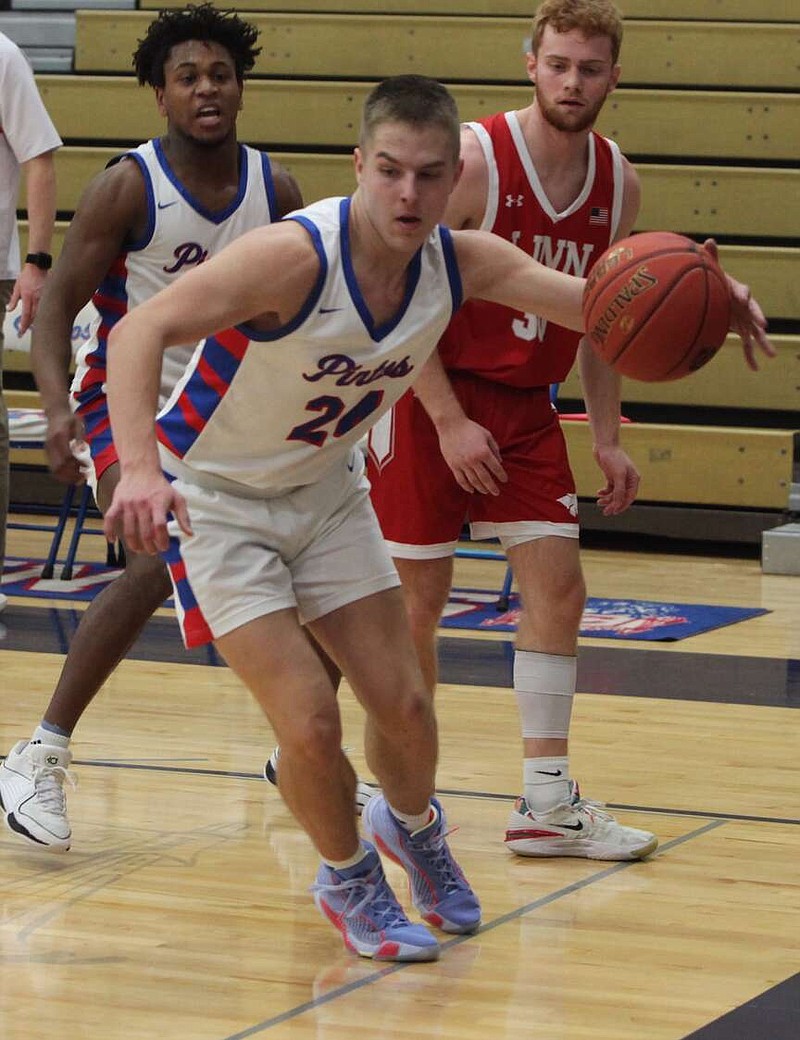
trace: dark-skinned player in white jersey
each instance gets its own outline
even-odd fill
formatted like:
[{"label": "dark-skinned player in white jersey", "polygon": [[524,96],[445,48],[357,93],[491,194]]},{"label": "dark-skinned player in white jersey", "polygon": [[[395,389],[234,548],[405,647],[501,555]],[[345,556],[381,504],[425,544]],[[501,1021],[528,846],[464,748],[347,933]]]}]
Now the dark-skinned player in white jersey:
[{"label": "dark-skinned player in white jersey", "polygon": [[[32,344],[33,369],[47,418],[47,456],[54,475],[70,484],[84,477],[72,446],[81,441],[83,462],[101,511],[105,511],[120,476],[105,397],[105,349],[109,331],[124,313],[197,266],[243,232],[272,221],[303,204],[293,177],[266,156],[237,142],[236,123],[243,101],[244,78],[256,62],[258,30],[234,14],[206,4],[161,12],[150,25],[132,58],[140,84],[152,86],[160,115],[167,121],[164,135],[127,154],[93,179],[83,194],[39,306]],[[68,850],[72,838],[63,786],[71,759],[69,740],[77,721],[171,589],[164,561],[126,548],[125,572],[96,598],[81,619],[49,705],[30,741],[19,741],[0,766],[0,800],[10,830],[24,844],[54,851]],[[82,350],[71,394],[67,383],[74,316],[92,298],[102,318],[93,338]],[[162,373],[161,400],[170,393],[195,345],[189,344],[169,358]]]}]

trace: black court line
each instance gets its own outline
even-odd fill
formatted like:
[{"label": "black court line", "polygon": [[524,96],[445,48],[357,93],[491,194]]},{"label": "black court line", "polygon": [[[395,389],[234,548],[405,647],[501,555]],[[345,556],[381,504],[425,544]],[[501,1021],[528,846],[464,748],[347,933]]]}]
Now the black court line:
[{"label": "black court line", "polygon": [[[442,952],[471,941],[554,902],[635,866],[635,860],[615,864],[587,878],[564,887],[483,924],[477,932],[451,939],[440,944]],[[371,985],[412,966],[419,966],[412,962],[393,964],[376,970],[373,974],[346,984],[327,993],[323,997],[315,998],[227,1037],[223,1040],[243,1040],[303,1015],[366,986]],[[666,851],[703,835],[724,825],[724,821],[714,821],[665,844],[660,850]]]},{"label": "black court line", "polygon": [[[79,766],[186,775],[254,781],[266,784],[262,774],[221,769],[151,764],[152,760],[127,761],[123,760],[87,760],[73,759],[73,765]],[[645,806],[609,802],[603,804],[609,809],[639,813],[714,820],[722,822],[747,822],[786,825],[800,825],[800,818],[787,818],[702,810],[694,810],[660,806]],[[437,788],[437,795],[462,799],[477,799],[491,801],[513,802],[517,796],[513,794],[445,788]],[[0,762],[6,757],[0,754]]]},{"label": "black court line", "polygon": [[[681,652],[617,644],[612,647],[581,646],[578,658],[578,690],[584,693],[776,707],[800,707],[800,660]],[[439,642],[440,683],[468,686],[512,687],[514,648],[512,642],[441,636]],[[75,609],[14,606],[3,611],[5,634],[0,649],[64,654],[84,612]],[[183,646],[176,621],[170,617],[153,617],[127,656],[132,659],[169,663],[225,667],[224,663],[212,645],[187,651]],[[748,646],[743,635],[743,650]]]}]

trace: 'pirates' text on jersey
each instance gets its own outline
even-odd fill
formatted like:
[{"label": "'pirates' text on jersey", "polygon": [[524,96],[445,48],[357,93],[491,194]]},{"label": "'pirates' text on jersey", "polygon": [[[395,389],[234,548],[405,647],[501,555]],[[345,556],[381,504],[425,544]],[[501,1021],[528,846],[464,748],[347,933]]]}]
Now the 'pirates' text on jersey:
[{"label": "'pirates' text on jersey", "polygon": [[[517,245],[540,263],[583,278],[615,236],[621,210],[623,185],[622,160],[616,144],[592,132],[588,139],[588,168],[584,185],[577,197],[562,213],[555,212],[544,191],[532,161],[515,112],[499,113],[479,122],[467,124],[477,136],[483,150],[489,174],[489,187],[482,229],[493,232]],[[454,318],[439,346],[446,369],[466,371],[500,383],[521,387],[543,386],[563,381],[573,364],[581,335],[542,318],[483,301],[469,300]]]}]

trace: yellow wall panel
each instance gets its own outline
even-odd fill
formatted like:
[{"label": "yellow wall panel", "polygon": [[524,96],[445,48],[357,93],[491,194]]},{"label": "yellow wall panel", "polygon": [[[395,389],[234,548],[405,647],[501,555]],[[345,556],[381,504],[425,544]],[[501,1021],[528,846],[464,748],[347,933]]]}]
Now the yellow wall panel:
[{"label": "yellow wall panel", "polygon": [[[468,79],[474,82],[507,81],[527,82],[523,56],[530,35],[530,18],[399,16],[386,13],[329,15],[276,13],[249,15],[260,31],[260,51],[254,75],[380,78],[403,73],[419,73],[443,79]],[[630,20],[626,24],[622,55],[623,83],[721,87],[762,88],[795,87],[797,33],[782,25]],[[94,72],[131,72],[131,54],[154,16],[149,12],[79,11],[76,16],[75,70]]]},{"label": "yellow wall panel", "polygon": [[[778,351],[776,359],[759,359],[759,372],[753,372],[746,366],[740,341],[736,336],[731,335],[713,360],[687,378],[664,383],[645,383],[623,378],[622,387],[623,402],[637,403],[794,411],[800,416],[800,336],[774,336],[773,341]],[[577,365],[560,387],[559,394],[562,399],[583,399],[583,393]]]},{"label": "yellow wall panel", "polygon": [[[627,18],[717,19],[722,20],[770,21],[793,21],[797,19],[796,0],[626,0],[623,6]],[[247,0],[247,11],[308,12],[374,12],[376,0]],[[446,14],[451,15],[486,14],[488,5],[486,0],[381,0],[381,10],[388,14]],[[491,15],[531,17],[536,0],[492,0]],[[139,5],[142,9],[155,10],[174,6],[173,0],[140,0]],[[227,7],[223,1],[218,6]]]},{"label": "yellow wall panel", "polygon": [[[666,502],[710,506],[734,506],[742,508],[783,509],[787,507],[792,471],[794,434],[790,431],[737,428],[633,423],[622,427],[622,445],[637,465],[642,477],[638,501],[643,502]],[[579,496],[595,498],[600,476],[591,451],[591,432],[587,422],[564,422],[564,428]]]},{"label": "yellow wall panel", "polygon": [[[618,141],[623,150],[633,156],[673,156],[721,159],[795,160],[799,95],[712,91],[641,91],[620,89],[608,100],[597,129]],[[277,142],[285,147],[321,145],[352,146],[356,141],[363,101],[373,85],[369,83],[296,81],[286,82],[255,80],[248,84],[239,125],[240,137],[253,143]],[[163,126],[150,89],[140,88],[132,77],[39,75],[36,80],[54,122],[64,138],[91,141],[138,141],[160,132]],[[452,88],[463,119],[478,118],[500,110],[520,107],[528,103],[531,91],[523,87],[459,85]]]}]

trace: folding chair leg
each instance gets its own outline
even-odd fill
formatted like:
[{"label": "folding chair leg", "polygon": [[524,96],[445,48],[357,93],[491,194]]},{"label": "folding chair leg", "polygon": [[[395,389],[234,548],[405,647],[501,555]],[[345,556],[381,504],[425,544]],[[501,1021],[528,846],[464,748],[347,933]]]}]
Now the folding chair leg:
[{"label": "folding chair leg", "polygon": [[510,597],[513,580],[513,574],[510,564],[507,567],[503,585],[496,605],[496,609],[501,612],[507,611],[510,603]]},{"label": "folding chair leg", "polygon": [[70,485],[65,491],[52,539],[48,556],[42,569],[41,578],[48,579],[53,577],[54,569],[65,528],[72,506],[75,489],[75,485]]},{"label": "folding chair leg", "polygon": [[64,580],[71,580],[79,541],[82,534],[87,511],[91,501],[91,491],[88,485],[84,485],[81,492],[81,496],[75,520],[75,524],[60,577]]}]

